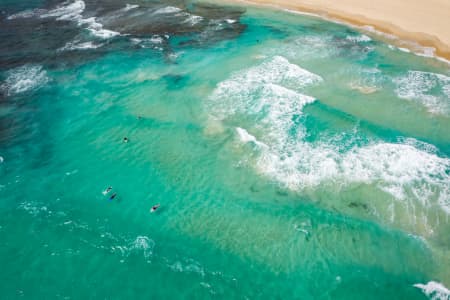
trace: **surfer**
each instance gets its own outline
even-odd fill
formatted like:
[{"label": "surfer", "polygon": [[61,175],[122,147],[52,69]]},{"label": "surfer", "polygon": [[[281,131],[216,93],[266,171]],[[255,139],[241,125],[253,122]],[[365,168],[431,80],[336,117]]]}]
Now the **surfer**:
[{"label": "surfer", "polygon": [[107,195],[112,189],[113,188],[109,186],[109,187],[102,192],[104,194],[102,195]]},{"label": "surfer", "polygon": [[111,196],[109,199],[109,200],[113,200],[116,196],[118,194],[115,193],[112,195]]},{"label": "surfer", "polygon": [[160,204],[157,204],[153,206],[150,210],[151,213],[155,212],[160,206]]}]

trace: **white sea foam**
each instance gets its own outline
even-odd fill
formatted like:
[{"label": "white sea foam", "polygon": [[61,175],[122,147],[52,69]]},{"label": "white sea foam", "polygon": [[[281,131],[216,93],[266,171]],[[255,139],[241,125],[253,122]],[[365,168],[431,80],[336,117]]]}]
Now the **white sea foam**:
[{"label": "white sea foam", "polygon": [[352,42],[360,43],[364,42],[368,42],[372,41],[372,39],[366,35],[362,34],[364,35],[352,36],[349,35],[345,38],[348,40]]},{"label": "white sea foam", "polygon": [[229,24],[232,24],[238,22],[236,20],[232,19],[228,19],[224,20]]},{"label": "white sea foam", "polygon": [[188,259],[183,263],[179,261],[174,262],[173,264],[168,264],[168,267],[172,270],[176,272],[196,273],[203,277],[204,275],[205,277],[205,271],[203,267],[197,262],[191,259]]},{"label": "white sea foam", "polygon": [[244,143],[253,143],[258,146],[264,148],[268,146],[257,140],[256,137],[250,134],[244,129],[243,128],[237,127],[236,130],[240,140],[241,141]]},{"label": "white sea foam", "polygon": [[97,44],[90,41],[81,43],[78,41],[72,41],[74,42],[69,42],[63,47],[57,50],[62,51],[80,50],[95,49],[100,47],[104,44]]},{"label": "white sea foam", "polygon": [[239,136],[241,141],[245,143],[248,142],[257,142],[256,138],[252,135],[248,133],[245,129],[238,127],[236,130]]},{"label": "white sea foam", "polygon": [[103,28],[103,24],[97,22],[95,17],[90,17],[92,18],[87,18],[85,19],[81,18],[78,20],[78,24],[87,26],[87,29],[94,35],[100,38],[105,39],[112,38],[112,37],[120,35],[120,33],[118,32],[106,29]]},{"label": "white sea foam", "polygon": [[120,33],[118,32],[103,28],[103,24],[99,23],[95,17],[83,18],[82,14],[85,9],[85,5],[84,1],[80,0],[75,1],[71,3],[64,2],[64,4],[56,8],[45,13],[40,15],[41,18],[46,18],[53,17],[57,20],[68,20],[76,22],[80,27],[85,27],[94,35],[100,38],[105,39],[120,35]]},{"label": "white sea foam", "polygon": [[189,25],[193,26],[203,21],[203,17],[196,15],[189,14],[184,22],[184,23],[188,23]]},{"label": "white sea foam", "polygon": [[112,251],[117,252],[118,250],[123,257],[127,257],[131,255],[132,254],[137,254],[142,253],[145,259],[149,259],[153,255],[153,251],[155,246],[155,242],[151,239],[146,236],[138,236],[138,237],[126,245],[124,246],[114,246],[112,247]]},{"label": "white sea foam", "polygon": [[238,73],[233,74],[230,79],[221,82],[215,90],[211,98],[213,99],[212,108],[213,115],[220,120],[237,113],[246,113],[254,116],[265,115],[263,122],[273,122],[280,123],[280,126],[288,126],[284,123],[290,123],[289,115],[297,114],[301,114],[301,110],[304,105],[314,101],[314,98],[304,95],[293,90],[288,87],[299,89],[322,81],[321,77],[297,66],[290,63],[285,57],[277,56],[265,61],[259,65]]},{"label": "white sea foam", "polygon": [[401,47],[398,47],[399,50],[406,53],[410,53],[411,51],[409,49]]},{"label": "white sea foam", "polygon": [[[342,49],[342,43],[346,43],[350,46],[352,46],[348,40],[336,40],[334,36],[330,34],[323,34],[319,35],[315,34],[311,35],[303,34],[287,40],[285,44],[282,46],[269,50],[269,54],[277,54],[281,52],[286,57],[289,59],[299,59],[303,60],[308,59],[325,59],[337,55]],[[363,54],[363,52],[361,51],[357,53]]]},{"label": "white sea foam", "polygon": [[138,45],[143,48],[150,48],[162,51],[163,49],[162,45],[166,39],[166,37],[159,35],[155,35],[151,36],[153,37],[140,39],[136,38],[132,38],[130,39],[133,44]]},{"label": "white sea foam", "polygon": [[181,11],[181,9],[176,7],[171,6],[167,6],[167,7],[160,8],[155,11],[154,14],[171,14],[176,13]]},{"label": "white sea foam", "polygon": [[69,3],[65,2],[64,5],[60,6],[41,15],[42,18],[54,17],[58,20],[78,20],[83,12],[85,8],[85,4],[84,1],[80,0],[76,0],[75,2]]},{"label": "white sea foam", "polygon": [[[427,147],[415,145],[410,140],[406,143],[373,143],[363,147],[355,147],[343,152],[331,143],[309,143],[304,140],[305,128],[294,121],[303,115],[303,106],[313,102],[314,98],[300,93],[306,86],[320,82],[320,77],[289,62],[285,58],[277,56],[257,66],[232,74],[230,78],[218,84],[207,105],[215,119],[225,122],[229,119],[247,119],[254,124],[256,130],[265,134],[258,139],[267,146],[261,149],[254,166],[258,172],[294,190],[303,190],[325,185],[335,185],[342,186],[360,183],[371,185],[391,194],[400,200],[413,196],[423,206],[433,206],[440,205],[444,211],[450,212],[450,159],[439,157]],[[257,140],[246,131],[237,130],[243,143]]]},{"label": "white sea foam", "polygon": [[344,185],[356,183],[362,183],[374,185],[401,200],[405,199],[406,195],[415,197],[418,202],[427,207],[435,204],[440,206],[445,212],[450,213],[449,201],[450,197],[450,189],[448,185],[449,180],[450,160],[417,149],[408,145],[385,143],[379,143],[360,148],[355,148],[345,153],[340,153],[330,145],[313,145],[302,141],[296,142],[289,140],[285,129],[279,133],[281,137],[277,143],[269,144],[267,151],[263,152],[256,166],[259,171],[264,174],[294,190],[314,187],[325,184],[331,184]]},{"label": "white sea foam", "polygon": [[22,11],[12,15],[8,16],[7,19],[10,20],[24,18],[30,18],[39,16],[47,11],[43,9],[34,9],[32,10],[28,10]]},{"label": "white sea foam", "polygon": [[397,86],[395,90],[398,96],[398,97],[409,100],[417,101],[428,109],[432,113],[441,114],[450,112],[450,77],[440,74],[418,71],[409,71],[406,75],[395,79],[394,81]]},{"label": "white sea foam", "polygon": [[414,287],[421,289],[423,293],[427,295],[430,299],[435,300],[450,300],[450,290],[440,283],[432,281],[431,281],[426,284],[414,284]]},{"label": "white sea foam", "polygon": [[47,73],[42,66],[38,65],[26,65],[13,69],[7,72],[8,76],[3,84],[0,85],[1,89],[5,90],[8,95],[16,94],[21,93],[32,90],[35,90],[45,85],[49,80]]},{"label": "white sea foam", "polygon": [[125,6],[124,11],[128,11],[139,7],[139,5],[131,4],[126,4],[126,8]]},{"label": "white sea foam", "polygon": [[306,70],[294,64],[292,64],[285,58],[281,56],[276,56],[266,61],[260,65],[249,69],[243,72],[237,73],[234,74],[231,79],[219,84],[219,88],[215,91],[219,93],[225,92],[228,88],[229,85],[240,90],[235,92],[239,92],[244,88],[238,88],[243,86],[243,84],[248,85],[244,89],[249,87],[254,84],[278,84],[300,88],[322,81],[321,77]]},{"label": "white sea foam", "polygon": [[149,42],[157,44],[162,44],[164,42],[164,38],[162,36],[158,35],[153,35],[152,37],[148,39]]},{"label": "white sea foam", "polygon": [[23,210],[30,214],[31,215],[36,216],[42,214],[46,215],[50,215],[53,213],[47,207],[43,205],[41,206],[40,204],[32,202],[23,202],[19,204],[18,209]]},{"label": "white sea foam", "polygon": [[142,251],[145,258],[149,258],[153,254],[153,250],[155,245],[154,241],[149,238],[146,236],[138,236],[130,245],[129,249],[132,251]]}]

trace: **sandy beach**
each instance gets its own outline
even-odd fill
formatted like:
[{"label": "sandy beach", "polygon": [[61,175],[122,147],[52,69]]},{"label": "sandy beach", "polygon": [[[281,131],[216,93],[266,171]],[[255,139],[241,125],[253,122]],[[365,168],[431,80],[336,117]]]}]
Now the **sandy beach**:
[{"label": "sandy beach", "polygon": [[435,55],[450,60],[450,1],[446,0],[432,0],[428,1],[420,0],[380,0],[375,2],[367,0],[343,0],[339,1],[327,0],[316,0],[312,1],[304,0],[251,0],[244,2],[273,6],[286,9],[312,13],[328,18],[348,23],[359,26],[372,26],[376,29],[385,33],[394,35],[404,41],[399,41],[400,46],[416,51],[415,42],[424,47],[432,47],[436,49]]}]

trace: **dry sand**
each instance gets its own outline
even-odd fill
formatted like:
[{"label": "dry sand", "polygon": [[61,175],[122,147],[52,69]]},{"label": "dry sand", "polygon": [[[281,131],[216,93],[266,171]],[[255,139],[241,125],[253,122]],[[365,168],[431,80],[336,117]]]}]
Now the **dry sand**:
[{"label": "dry sand", "polygon": [[268,5],[293,10],[312,13],[328,18],[360,26],[369,25],[382,32],[394,35],[405,41],[402,46],[415,50],[413,41],[424,47],[432,47],[436,49],[435,54],[450,61],[450,0],[308,0],[246,0],[240,2]]}]

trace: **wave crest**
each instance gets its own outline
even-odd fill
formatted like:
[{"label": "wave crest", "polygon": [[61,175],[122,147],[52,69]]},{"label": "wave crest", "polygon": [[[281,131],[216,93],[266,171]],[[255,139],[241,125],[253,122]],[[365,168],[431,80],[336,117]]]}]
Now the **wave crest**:
[{"label": "wave crest", "polygon": [[301,121],[304,106],[315,101],[313,97],[302,94],[302,90],[309,85],[322,81],[321,77],[290,63],[283,57],[277,56],[259,65],[234,74],[230,78],[218,84],[207,105],[212,114],[216,119],[234,124],[244,122],[253,126],[244,126],[256,135],[251,135],[242,128],[237,130],[241,143],[260,143],[266,147],[259,147],[254,166],[258,172],[294,190],[308,190],[328,185],[345,186],[356,184],[366,184],[385,192],[400,200],[414,199],[423,206],[428,207],[438,205],[441,209],[450,214],[450,159],[440,157],[429,147],[415,147],[416,143],[412,143],[410,139],[404,143],[372,142],[365,146],[353,147],[344,151],[331,141],[311,143],[305,140],[306,129]]},{"label": "wave crest", "polygon": [[394,82],[397,86],[395,91],[398,97],[403,99],[416,101],[418,102],[428,109],[429,112],[439,114],[445,114],[450,112],[450,77],[440,74],[418,71],[409,71],[406,75],[395,79]]},{"label": "wave crest", "polygon": [[46,71],[39,65],[25,65],[20,67],[13,69],[7,72],[8,75],[5,81],[0,87],[6,91],[7,95],[17,94],[33,90],[37,90],[49,82],[49,78]]},{"label": "wave crest", "polygon": [[414,284],[414,287],[421,289],[423,293],[427,295],[430,299],[435,300],[450,300],[450,290],[449,290],[443,285],[439,283],[432,281],[431,281],[426,284]]}]

